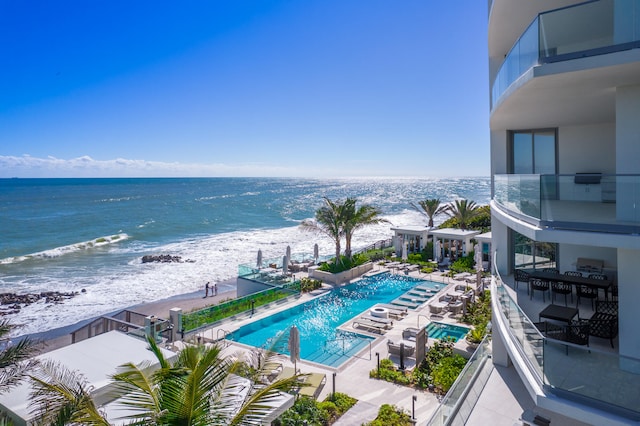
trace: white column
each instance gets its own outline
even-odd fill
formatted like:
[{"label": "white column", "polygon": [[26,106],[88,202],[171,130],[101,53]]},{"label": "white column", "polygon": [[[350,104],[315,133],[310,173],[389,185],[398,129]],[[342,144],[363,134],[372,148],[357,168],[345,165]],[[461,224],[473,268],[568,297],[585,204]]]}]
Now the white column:
[{"label": "white column", "polygon": [[170,312],[170,321],[173,326],[171,333],[171,341],[174,342],[181,339],[182,333],[181,335],[182,325],[182,308],[171,308],[169,314]]},{"label": "white column", "polygon": [[617,260],[618,271],[619,305],[619,354],[638,359],[640,356],[640,334],[638,331],[638,300],[640,300],[640,287],[638,283],[637,265],[640,258],[640,250],[636,250],[618,249]]}]

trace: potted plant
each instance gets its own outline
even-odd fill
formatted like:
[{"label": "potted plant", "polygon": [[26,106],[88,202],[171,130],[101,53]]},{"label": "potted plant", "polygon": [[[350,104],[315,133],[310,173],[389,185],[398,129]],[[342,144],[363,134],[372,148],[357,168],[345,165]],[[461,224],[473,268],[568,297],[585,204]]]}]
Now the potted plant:
[{"label": "potted plant", "polygon": [[477,347],[482,341],[485,336],[486,332],[487,324],[483,323],[479,324],[469,331],[467,335],[466,334],[466,339],[470,346]]}]

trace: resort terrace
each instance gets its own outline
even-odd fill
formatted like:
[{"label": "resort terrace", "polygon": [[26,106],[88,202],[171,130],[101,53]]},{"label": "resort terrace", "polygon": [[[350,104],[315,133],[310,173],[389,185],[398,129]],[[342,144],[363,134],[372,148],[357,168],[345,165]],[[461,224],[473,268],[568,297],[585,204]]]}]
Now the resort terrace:
[{"label": "resort terrace", "polygon": [[[406,309],[406,314],[396,317],[381,326],[371,320],[372,309],[361,312],[343,323],[337,328],[341,331],[355,333],[371,340],[346,362],[334,367],[301,359],[295,365],[301,373],[314,373],[326,377],[314,396],[322,401],[334,391],[348,394],[360,401],[335,424],[348,425],[355,421],[360,423],[374,419],[381,404],[393,404],[415,414],[418,424],[425,424],[439,407],[440,399],[436,393],[411,387],[399,385],[369,377],[369,372],[377,367],[379,359],[390,358],[399,366],[398,345],[403,342],[408,348],[417,344],[408,335],[432,323],[437,329],[439,324],[460,325],[461,306],[449,297],[460,298],[463,289],[476,288],[476,275],[462,274],[453,279],[440,272],[425,274],[416,270],[398,269],[399,265],[391,263],[387,265],[375,265],[366,276],[389,273],[436,283],[436,288],[426,299],[415,295],[412,303],[410,294],[406,295],[409,305],[416,302],[415,309],[398,305],[383,305],[390,311]],[[267,309],[256,310],[253,315],[239,315],[226,321],[217,323],[209,328],[203,328],[185,338],[186,342],[222,343],[228,353],[243,351],[256,351],[256,348],[225,338],[244,326],[286,311],[291,308],[319,298],[335,288],[323,283],[322,288],[272,306]],[[490,345],[484,345],[483,357],[484,377],[478,384],[484,386],[493,368],[491,362],[484,363],[490,356]],[[454,346],[454,351],[469,359],[476,347],[470,347],[463,336]],[[465,393],[460,390],[466,388],[464,383],[458,387],[458,395],[449,400],[450,407],[443,409],[447,416]],[[278,357],[283,368],[290,372],[294,365],[286,353]],[[415,368],[415,357],[404,357],[405,368]],[[518,407],[509,417],[511,421],[521,413]],[[477,361],[468,375],[473,376],[479,365]],[[179,349],[183,342],[176,342],[172,349]],[[430,335],[427,346],[431,346],[435,340]],[[450,304],[454,307],[450,311],[443,307]],[[362,323],[370,323],[371,327],[363,327]],[[487,284],[486,278],[482,287]]]}]

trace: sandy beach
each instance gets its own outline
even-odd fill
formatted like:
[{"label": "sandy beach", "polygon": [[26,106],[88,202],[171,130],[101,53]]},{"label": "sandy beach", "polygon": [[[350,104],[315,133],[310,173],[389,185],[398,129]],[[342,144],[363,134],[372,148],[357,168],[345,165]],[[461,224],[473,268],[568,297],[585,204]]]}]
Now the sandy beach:
[{"label": "sandy beach", "polygon": [[[130,306],[124,309],[147,315],[152,315],[161,318],[168,319],[170,309],[175,308],[180,308],[185,312],[189,312],[209,306],[217,304],[225,300],[236,298],[236,291],[229,291],[213,295],[213,287],[209,291],[209,296],[205,298],[205,288],[200,291],[182,294],[163,299]],[[96,318],[91,318],[72,325],[54,329],[28,336],[41,342],[40,354],[71,344],[71,333],[86,324],[94,320]],[[235,278],[218,284],[231,284],[235,285]],[[117,310],[111,314],[121,311]]]}]

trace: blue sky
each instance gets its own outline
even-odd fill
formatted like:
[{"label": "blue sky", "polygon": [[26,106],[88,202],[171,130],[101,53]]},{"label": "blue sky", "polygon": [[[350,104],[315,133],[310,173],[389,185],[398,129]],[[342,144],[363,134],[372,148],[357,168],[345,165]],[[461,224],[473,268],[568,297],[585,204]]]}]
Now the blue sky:
[{"label": "blue sky", "polygon": [[0,171],[0,177],[171,176],[289,176],[312,177],[385,176],[489,176],[489,153],[486,1],[464,0],[460,2],[351,0],[229,1],[23,1],[0,2]]}]

